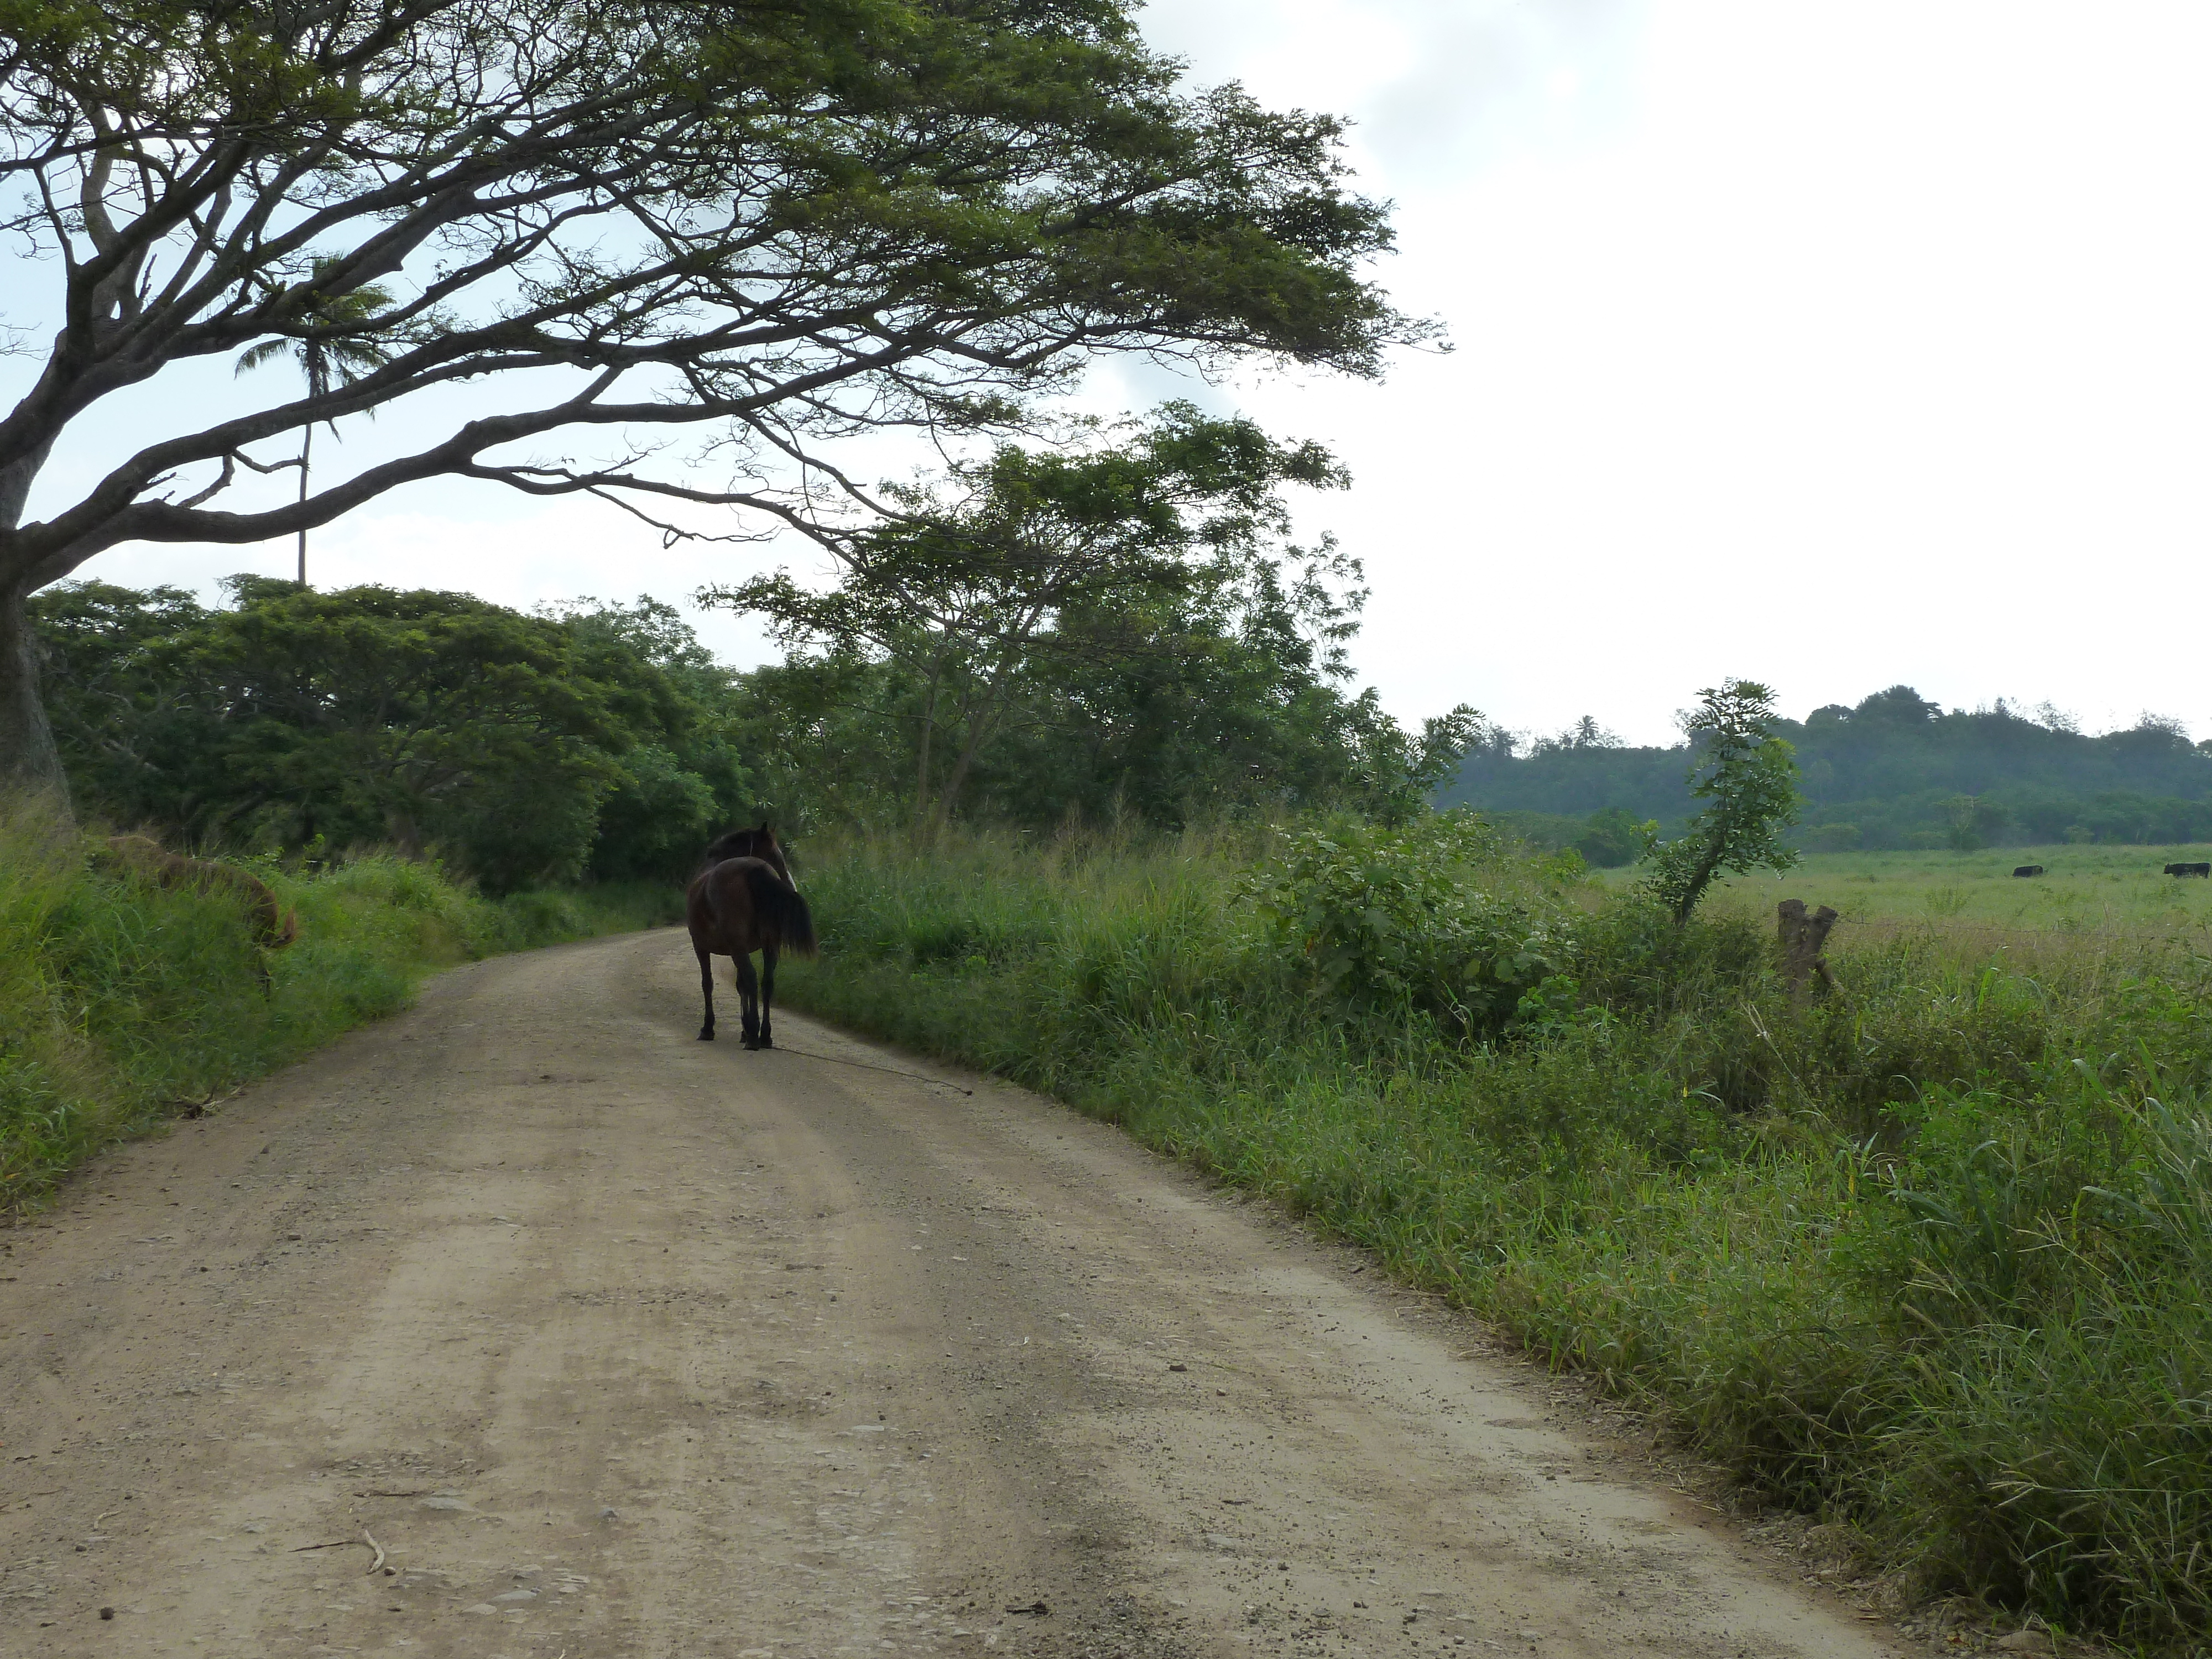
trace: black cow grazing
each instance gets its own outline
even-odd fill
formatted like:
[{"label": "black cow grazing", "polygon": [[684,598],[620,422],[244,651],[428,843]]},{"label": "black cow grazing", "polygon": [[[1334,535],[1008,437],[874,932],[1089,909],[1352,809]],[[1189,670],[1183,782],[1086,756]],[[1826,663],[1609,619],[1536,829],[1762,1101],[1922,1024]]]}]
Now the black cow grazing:
[{"label": "black cow grazing", "polygon": [[2212,879],[2212,861],[2169,863],[2164,866],[2163,874],[2174,877],[2197,877]]},{"label": "black cow grazing", "polygon": [[2017,866],[2013,870],[2012,874],[2014,878],[2029,878],[2040,877],[2045,873],[2045,866],[2039,864]]}]

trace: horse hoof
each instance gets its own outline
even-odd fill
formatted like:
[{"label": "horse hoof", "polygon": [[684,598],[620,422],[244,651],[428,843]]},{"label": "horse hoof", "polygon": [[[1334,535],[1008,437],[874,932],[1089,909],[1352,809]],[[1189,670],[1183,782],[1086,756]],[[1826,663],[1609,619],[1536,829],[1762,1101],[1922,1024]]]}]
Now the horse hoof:
[{"label": "horse hoof", "polygon": [[698,1041],[714,1041],[715,1034],[712,1030],[702,1030],[698,1034]]},{"label": "horse hoof", "polygon": [[768,1049],[775,1048],[772,1037],[764,1035],[756,1046],[760,1048]]}]

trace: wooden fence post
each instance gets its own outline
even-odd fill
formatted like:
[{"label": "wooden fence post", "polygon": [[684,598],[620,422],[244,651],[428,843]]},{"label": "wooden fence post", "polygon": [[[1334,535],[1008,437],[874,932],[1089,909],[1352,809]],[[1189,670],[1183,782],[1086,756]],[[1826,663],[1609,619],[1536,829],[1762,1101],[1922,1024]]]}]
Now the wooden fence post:
[{"label": "wooden fence post", "polygon": [[1826,939],[1839,914],[1825,904],[1809,914],[1804,902],[1795,898],[1783,901],[1778,908],[1779,940],[1783,956],[1783,971],[1795,1000],[1803,1002],[1811,995],[1813,981],[1817,980],[1823,993],[1833,990],[1835,981],[1822,953]]}]

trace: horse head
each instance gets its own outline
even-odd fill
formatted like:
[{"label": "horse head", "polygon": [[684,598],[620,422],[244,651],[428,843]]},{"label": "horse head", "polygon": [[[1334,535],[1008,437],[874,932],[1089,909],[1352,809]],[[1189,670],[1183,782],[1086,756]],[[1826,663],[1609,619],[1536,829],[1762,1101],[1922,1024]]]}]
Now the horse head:
[{"label": "horse head", "polygon": [[757,827],[731,830],[716,838],[708,848],[702,866],[708,868],[727,859],[747,857],[757,858],[772,866],[795,892],[797,886],[768,821]]}]

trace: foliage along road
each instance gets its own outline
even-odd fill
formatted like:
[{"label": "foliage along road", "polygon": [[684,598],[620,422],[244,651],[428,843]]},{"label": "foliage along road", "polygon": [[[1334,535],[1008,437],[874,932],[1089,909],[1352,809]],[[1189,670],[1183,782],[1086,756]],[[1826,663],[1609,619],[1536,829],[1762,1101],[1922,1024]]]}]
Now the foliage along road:
[{"label": "foliage along road", "polygon": [[787,1015],[778,1053],[695,1042],[696,970],[681,933],[661,931],[473,964],[435,981],[416,1012],[351,1037],[203,1121],[110,1157],[42,1218],[0,1241],[0,1651],[30,1654],[775,1656],[994,1654],[1165,1659],[1205,1655],[1878,1656],[1897,1650],[1848,1608],[1816,1598],[1603,1443],[1560,1421],[1540,1378],[1480,1352],[1480,1330],[1069,1112],[1014,1089],[896,1074],[927,1069]]}]

